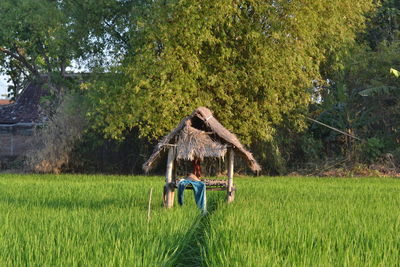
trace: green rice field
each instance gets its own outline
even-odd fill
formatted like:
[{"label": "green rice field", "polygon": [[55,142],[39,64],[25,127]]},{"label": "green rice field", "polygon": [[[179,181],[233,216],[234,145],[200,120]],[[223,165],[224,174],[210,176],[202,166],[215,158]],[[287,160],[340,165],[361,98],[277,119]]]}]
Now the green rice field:
[{"label": "green rice field", "polygon": [[[161,206],[163,177],[82,175],[0,175],[0,266],[316,266],[398,266],[400,261],[400,180],[387,178],[297,178],[281,177],[235,178],[237,190],[235,200],[231,205],[224,202],[225,192],[207,192],[209,213],[201,216],[195,205],[191,191],[185,192],[185,206],[166,210]],[[153,188],[150,222],[147,216],[150,187]]]}]

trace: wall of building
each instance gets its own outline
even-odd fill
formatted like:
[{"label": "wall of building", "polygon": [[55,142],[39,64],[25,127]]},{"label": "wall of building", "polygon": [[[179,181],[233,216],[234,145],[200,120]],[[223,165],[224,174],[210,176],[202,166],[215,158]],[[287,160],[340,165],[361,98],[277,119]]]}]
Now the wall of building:
[{"label": "wall of building", "polygon": [[35,125],[31,123],[19,123],[10,125],[4,124],[0,124],[0,161],[4,164],[19,157],[24,155],[27,150],[31,148],[34,129]]}]

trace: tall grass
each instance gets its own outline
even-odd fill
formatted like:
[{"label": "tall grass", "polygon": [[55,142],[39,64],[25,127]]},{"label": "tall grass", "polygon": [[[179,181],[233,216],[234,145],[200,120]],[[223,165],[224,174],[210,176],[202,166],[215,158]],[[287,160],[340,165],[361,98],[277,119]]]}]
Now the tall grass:
[{"label": "tall grass", "polygon": [[[167,211],[161,207],[161,200],[163,180],[159,177],[81,176],[64,175],[60,176],[21,176],[9,175],[0,177],[0,266],[100,266],[157,266],[161,265],[174,255],[186,233],[197,217],[199,212],[194,205],[187,205],[183,208],[177,208]],[[152,206],[152,216],[149,224],[147,224],[147,215],[148,193],[150,187],[154,187]]]},{"label": "tall grass", "polygon": [[207,265],[212,266],[347,266],[394,266],[400,263],[400,181],[393,179],[340,179],[284,178],[270,179],[236,179],[239,189],[234,204],[221,206],[211,217],[211,227],[205,244],[210,252],[205,256]]}]

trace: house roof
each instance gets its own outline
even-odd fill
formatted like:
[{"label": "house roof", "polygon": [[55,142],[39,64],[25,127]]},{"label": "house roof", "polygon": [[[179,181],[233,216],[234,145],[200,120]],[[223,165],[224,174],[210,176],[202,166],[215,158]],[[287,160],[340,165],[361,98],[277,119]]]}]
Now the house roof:
[{"label": "house roof", "polygon": [[0,99],[0,106],[5,105],[7,105],[12,103],[14,102],[8,99]]},{"label": "house roof", "polygon": [[216,119],[208,108],[203,107],[199,107],[190,115],[182,120],[174,130],[173,130],[158,143],[149,159],[143,165],[144,172],[149,172],[156,164],[162,153],[166,151],[169,146],[176,146],[176,158],[181,159],[192,160],[196,157],[201,159],[205,157],[224,157],[228,146],[233,148],[237,154],[244,158],[252,170],[256,172],[262,169],[253,156],[252,153],[245,149],[236,136],[228,130]]},{"label": "house roof", "polygon": [[15,102],[4,106],[0,106],[0,124],[5,124],[28,123],[35,123],[39,121],[39,104],[41,96],[44,94],[44,90],[42,88],[42,83],[38,82],[30,82],[25,88]]}]

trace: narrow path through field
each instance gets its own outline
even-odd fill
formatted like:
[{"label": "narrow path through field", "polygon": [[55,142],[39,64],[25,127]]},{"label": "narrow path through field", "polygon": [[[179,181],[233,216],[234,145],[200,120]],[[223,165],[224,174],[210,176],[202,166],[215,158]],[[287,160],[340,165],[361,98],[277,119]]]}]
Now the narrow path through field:
[{"label": "narrow path through field", "polygon": [[205,244],[206,240],[206,236],[210,229],[210,217],[214,211],[218,208],[218,201],[211,201],[208,203],[208,213],[204,215],[199,215],[198,219],[195,222],[190,228],[185,235],[184,241],[175,257],[167,263],[167,266],[205,266],[204,255],[208,255],[207,247]]}]

